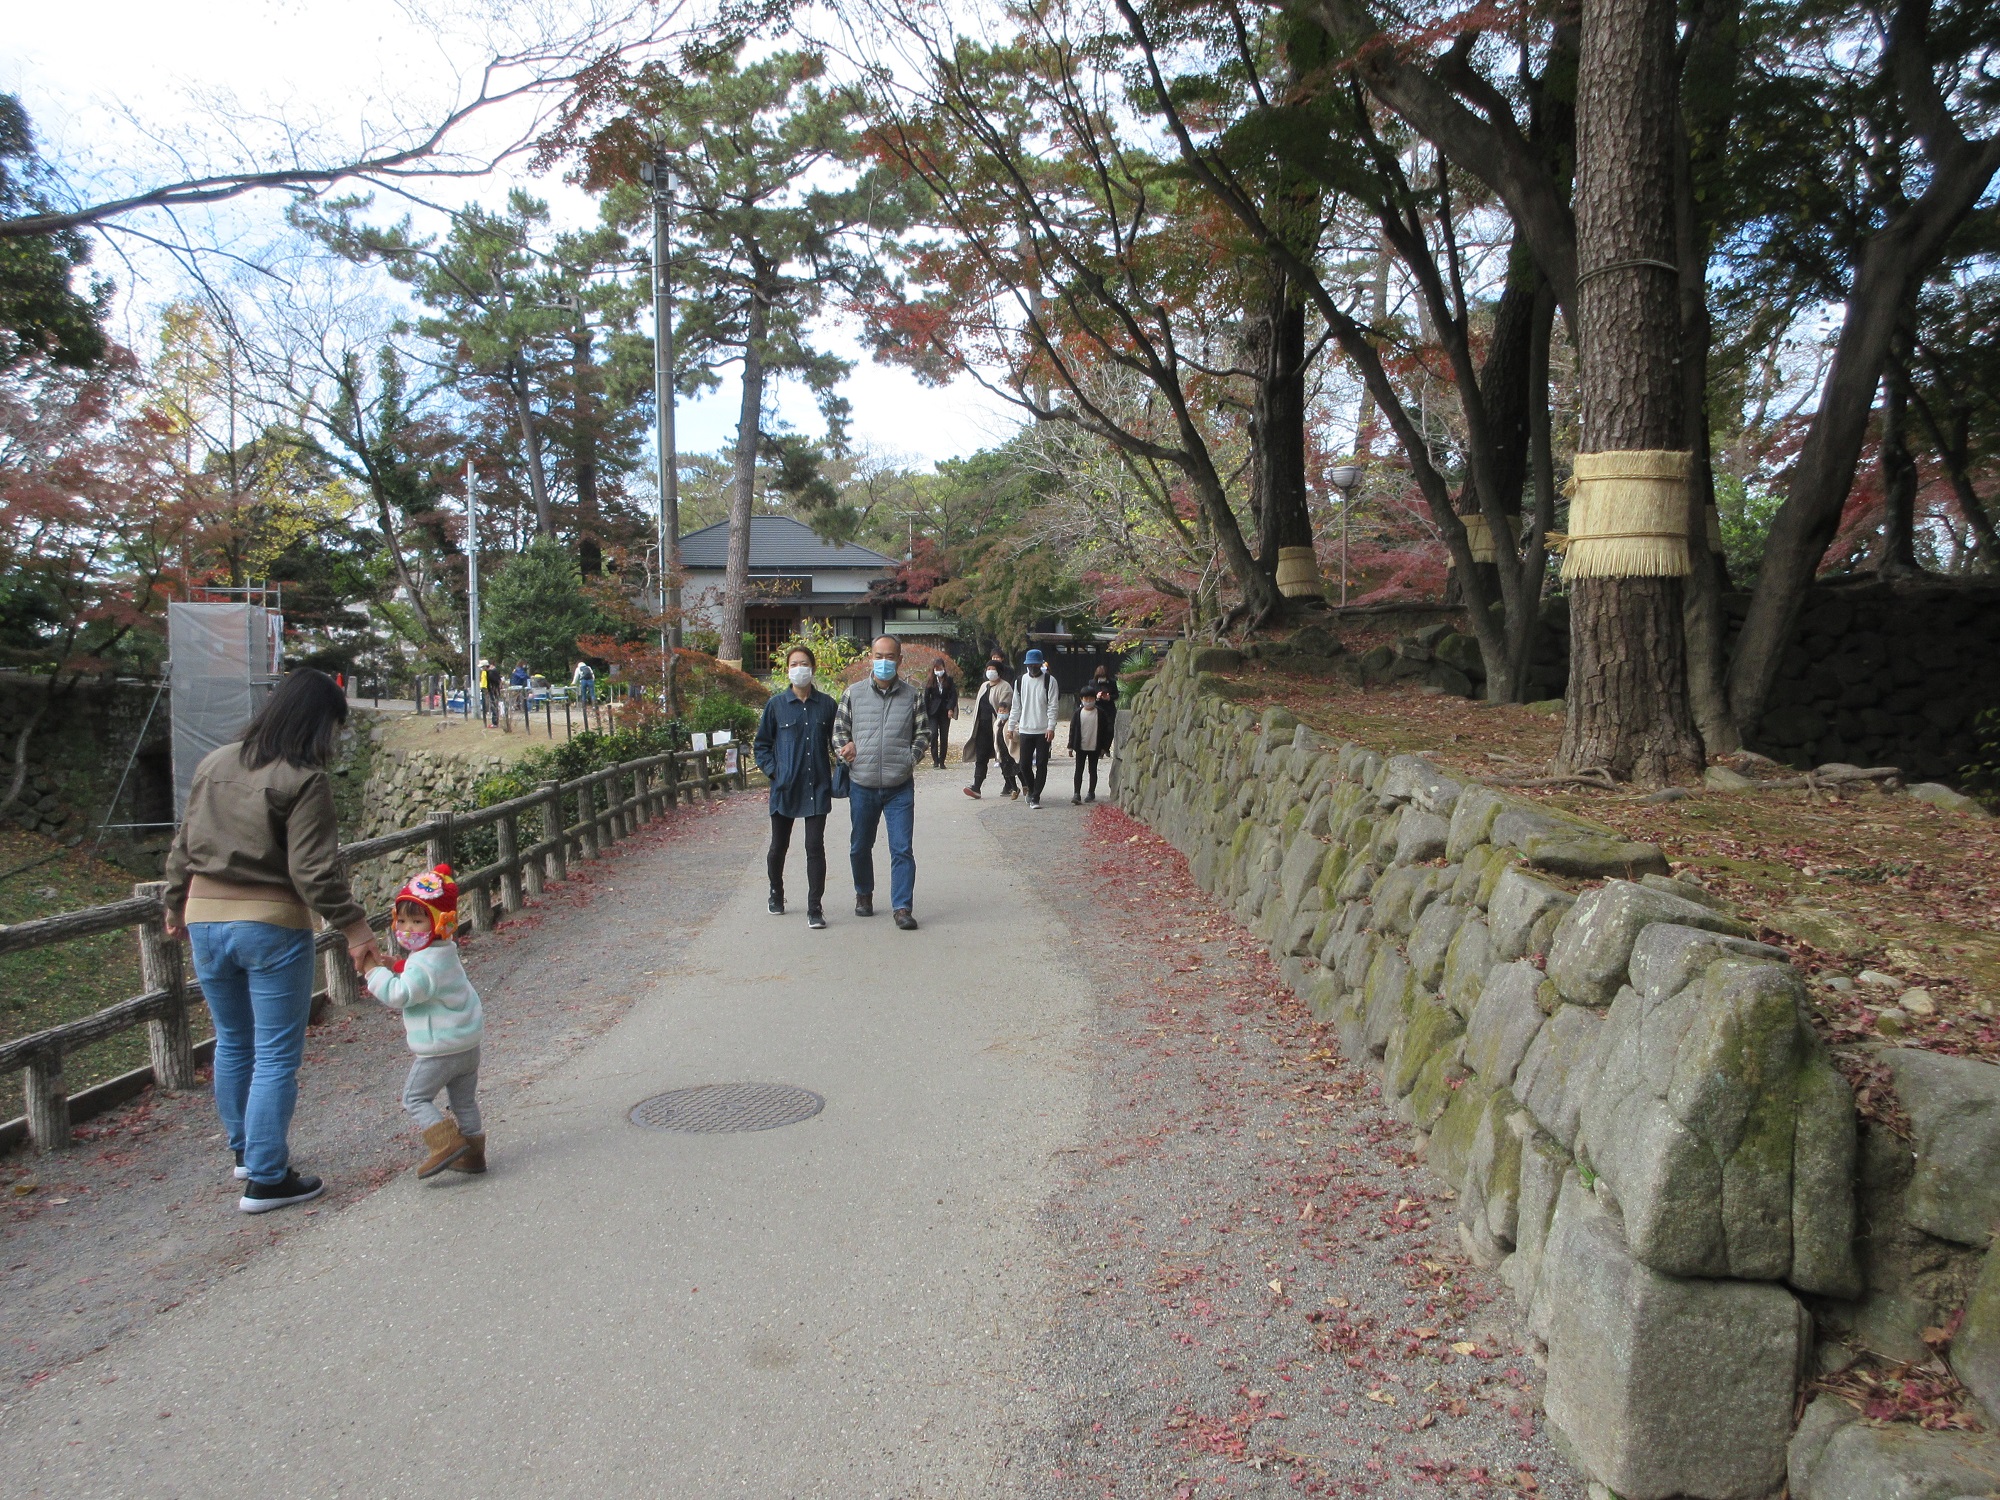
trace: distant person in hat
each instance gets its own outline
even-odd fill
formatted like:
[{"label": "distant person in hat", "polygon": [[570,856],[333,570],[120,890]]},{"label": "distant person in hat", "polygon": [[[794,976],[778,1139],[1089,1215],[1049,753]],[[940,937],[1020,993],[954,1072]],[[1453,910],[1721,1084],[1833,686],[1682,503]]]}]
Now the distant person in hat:
[{"label": "distant person in hat", "polygon": [[1031,810],[1039,810],[1058,719],[1059,689],[1040,649],[1030,649],[1024,657],[1024,671],[1015,685],[1012,722],[1019,741],[1019,774]]},{"label": "distant person in hat", "polygon": [[[1100,665],[1091,680],[1078,695],[1069,730],[1068,745],[1075,762],[1072,805],[1096,801],[1099,761],[1110,752],[1116,719],[1116,687],[1107,667]],[[1086,775],[1089,781],[1087,794],[1085,790]]]}]

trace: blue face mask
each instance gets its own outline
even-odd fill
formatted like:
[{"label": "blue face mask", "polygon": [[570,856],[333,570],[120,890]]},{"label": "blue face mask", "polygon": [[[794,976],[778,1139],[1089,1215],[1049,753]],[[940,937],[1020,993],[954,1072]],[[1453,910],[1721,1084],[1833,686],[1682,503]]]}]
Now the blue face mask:
[{"label": "blue face mask", "polygon": [[896,676],[897,665],[893,660],[883,659],[875,659],[872,664],[873,677],[879,682],[888,682]]}]

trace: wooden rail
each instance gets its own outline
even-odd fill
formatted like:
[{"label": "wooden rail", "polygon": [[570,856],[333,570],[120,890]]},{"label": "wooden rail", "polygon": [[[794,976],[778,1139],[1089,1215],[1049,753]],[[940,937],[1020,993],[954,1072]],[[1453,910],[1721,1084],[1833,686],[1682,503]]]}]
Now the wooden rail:
[{"label": "wooden rail", "polygon": [[[22,1074],[25,1114],[0,1125],[0,1152],[26,1140],[45,1152],[70,1145],[72,1124],[131,1097],[149,1082],[168,1090],[188,1089],[212,1044],[191,1044],[190,1008],[202,1000],[199,984],[188,976],[181,945],[165,935],[164,881],[137,884],[130,899],[0,927],[0,954],[30,950],[128,928],[136,929],[145,992],[90,1015],[0,1043],[0,1071],[17,1070]],[[660,754],[607,767],[568,782],[546,782],[530,793],[474,811],[434,813],[422,824],[341,846],[346,867],[423,846],[428,863],[452,863],[457,839],[470,830],[494,828],[499,858],[458,876],[460,915],[475,933],[489,932],[551,883],[566,878],[570,859],[593,859],[684,799],[706,801],[728,787],[748,788],[748,747],[724,746]],[[71,1098],[64,1085],[64,1057],[142,1024],[148,1028],[151,1063]],[[324,958],[325,987],[314,994],[314,1003],[357,1004],[362,993],[340,932],[317,933],[314,950]],[[390,911],[371,914],[371,926],[386,931]],[[724,769],[730,750],[740,751],[735,771]],[[523,818],[536,836],[523,842]]]}]

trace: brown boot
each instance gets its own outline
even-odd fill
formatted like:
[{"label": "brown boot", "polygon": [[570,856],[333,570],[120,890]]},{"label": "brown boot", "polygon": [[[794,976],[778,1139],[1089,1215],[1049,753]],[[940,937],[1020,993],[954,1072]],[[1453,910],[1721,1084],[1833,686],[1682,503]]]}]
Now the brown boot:
[{"label": "brown boot", "polygon": [[429,1153],[418,1169],[419,1178],[428,1178],[435,1175],[462,1157],[471,1147],[454,1120],[447,1116],[437,1124],[427,1127],[421,1132],[422,1140]]},{"label": "brown boot", "polygon": [[451,1170],[468,1173],[483,1173],[487,1170],[485,1155],[486,1134],[482,1132],[477,1134],[463,1136],[468,1148],[463,1155],[448,1164]]}]

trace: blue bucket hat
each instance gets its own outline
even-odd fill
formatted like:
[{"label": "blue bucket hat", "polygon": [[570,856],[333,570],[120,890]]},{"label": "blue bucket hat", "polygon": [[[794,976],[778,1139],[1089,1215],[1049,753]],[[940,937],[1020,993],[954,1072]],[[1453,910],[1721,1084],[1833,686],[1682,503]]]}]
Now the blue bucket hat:
[{"label": "blue bucket hat", "polygon": [[1038,649],[1031,649],[1024,655],[1024,664],[1031,665],[1045,664],[1044,654]]}]

